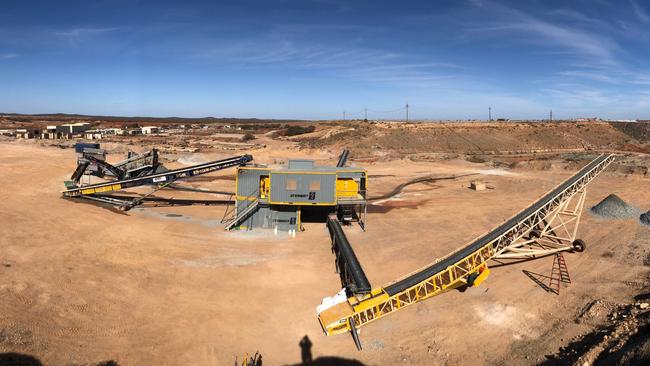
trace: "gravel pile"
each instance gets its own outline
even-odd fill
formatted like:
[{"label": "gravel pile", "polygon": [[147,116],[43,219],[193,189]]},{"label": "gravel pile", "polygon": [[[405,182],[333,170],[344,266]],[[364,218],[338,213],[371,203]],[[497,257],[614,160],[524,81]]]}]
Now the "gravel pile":
[{"label": "gravel pile", "polygon": [[608,196],[599,203],[591,208],[591,212],[599,216],[610,218],[628,218],[637,215],[639,210],[634,207],[629,205],[619,197],[615,194],[611,194]]},{"label": "gravel pile", "polygon": [[642,224],[649,225],[650,227],[650,209],[649,211],[640,215],[640,221]]}]

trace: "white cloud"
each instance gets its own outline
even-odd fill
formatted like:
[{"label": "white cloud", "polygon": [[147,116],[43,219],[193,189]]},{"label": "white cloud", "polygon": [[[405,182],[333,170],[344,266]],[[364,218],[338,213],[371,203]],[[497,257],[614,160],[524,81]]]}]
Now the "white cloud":
[{"label": "white cloud", "polygon": [[103,34],[115,31],[121,29],[117,27],[100,28],[90,27],[82,28],[76,28],[65,30],[57,31],[53,34],[65,37],[78,38],[96,35]]},{"label": "white cloud", "polygon": [[[517,9],[494,2],[489,7],[491,13],[485,18],[490,19],[468,29],[476,36],[484,37],[493,34],[507,34],[511,41],[519,40],[529,43],[540,44],[548,48],[555,48],[562,52],[570,52],[575,56],[581,57],[597,64],[608,64],[612,65],[617,63],[615,55],[620,49],[617,43],[605,34],[589,31],[583,27],[578,27],[575,23],[571,26],[557,24],[526,13]],[[594,20],[573,10],[560,9],[550,12],[585,21]],[[602,24],[597,28],[602,29]]]},{"label": "white cloud", "polygon": [[94,38],[101,36],[120,30],[122,28],[116,27],[108,27],[104,28],[94,27],[80,27],[76,28],[63,30],[53,32],[54,36],[62,38],[72,46],[77,46]]},{"label": "white cloud", "polygon": [[5,54],[0,54],[0,60],[6,60],[18,57],[20,55],[13,53],[7,53]]},{"label": "white cloud", "polygon": [[634,13],[638,19],[647,24],[650,24],[650,16],[636,1],[632,0],[630,0],[631,5]]}]

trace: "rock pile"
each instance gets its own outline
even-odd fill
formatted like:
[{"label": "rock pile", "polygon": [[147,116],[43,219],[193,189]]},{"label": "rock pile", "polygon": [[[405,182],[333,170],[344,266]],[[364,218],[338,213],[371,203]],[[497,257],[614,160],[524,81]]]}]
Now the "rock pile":
[{"label": "rock pile", "polygon": [[642,224],[649,225],[650,227],[650,209],[649,211],[640,215],[640,221]]},{"label": "rock pile", "polygon": [[591,212],[599,216],[610,218],[627,218],[637,215],[639,210],[634,207],[629,205],[619,197],[615,194],[611,194],[608,196],[599,203],[591,208]]}]

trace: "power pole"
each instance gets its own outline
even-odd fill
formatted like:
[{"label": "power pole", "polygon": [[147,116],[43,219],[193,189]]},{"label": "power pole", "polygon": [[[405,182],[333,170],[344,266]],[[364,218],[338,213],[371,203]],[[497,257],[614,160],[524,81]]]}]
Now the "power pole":
[{"label": "power pole", "polygon": [[491,106],[489,106],[489,122],[493,121],[492,120],[491,113]]},{"label": "power pole", "polygon": [[346,118],[346,113],[347,112],[343,111],[343,119],[345,122]]},{"label": "power pole", "polygon": [[367,108],[364,108],[364,120],[367,121]]},{"label": "power pole", "polygon": [[409,105],[407,102],[406,107],[406,122],[410,121],[409,120]]},{"label": "power pole", "polygon": [[549,119],[551,123],[553,120],[553,113],[551,108],[550,113],[550,117]]}]

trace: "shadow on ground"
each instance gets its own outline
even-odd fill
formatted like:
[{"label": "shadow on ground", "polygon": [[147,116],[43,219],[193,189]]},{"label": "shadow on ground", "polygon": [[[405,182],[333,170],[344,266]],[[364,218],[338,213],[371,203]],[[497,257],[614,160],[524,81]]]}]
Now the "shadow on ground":
[{"label": "shadow on ground", "polygon": [[[19,353],[11,352],[5,353],[0,353],[0,366],[44,366],[44,364],[37,358],[33,356]],[[118,362],[111,360],[110,360],[97,363],[96,366],[119,366]]]},{"label": "shadow on ground", "polygon": [[306,335],[300,340],[299,345],[301,352],[301,356],[302,362],[292,366],[364,366],[364,364],[359,361],[353,359],[349,359],[338,357],[328,357],[328,356],[312,359],[312,353],[311,349],[313,344],[307,335]]},{"label": "shadow on ground", "polygon": [[43,366],[43,364],[36,358],[32,356],[13,352],[7,353],[0,353],[0,366]]}]

